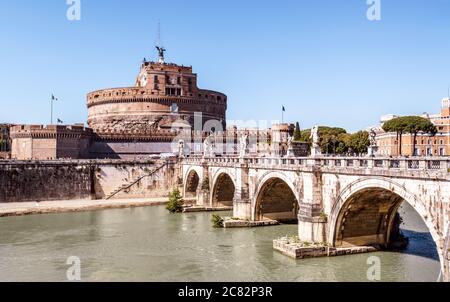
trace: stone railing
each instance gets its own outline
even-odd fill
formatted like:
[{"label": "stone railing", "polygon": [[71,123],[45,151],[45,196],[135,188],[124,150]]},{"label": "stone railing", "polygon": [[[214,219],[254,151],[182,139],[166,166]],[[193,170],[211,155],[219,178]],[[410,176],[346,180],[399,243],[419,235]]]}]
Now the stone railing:
[{"label": "stone railing", "polygon": [[[137,159],[133,160],[119,159],[84,159],[74,160],[70,159],[50,160],[0,160],[0,168],[7,166],[72,166],[84,166],[91,165],[89,166],[102,165],[113,165],[117,166],[124,165],[141,165],[153,164],[157,163],[158,159]],[[164,160],[166,164],[174,164],[178,161],[174,158],[166,158]]]},{"label": "stone railing", "polygon": [[450,157],[420,158],[382,158],[360,157],[302,157],[298,158],[282,157],[248,157],[244,158],[234,157],[219,157],[213,158],[192,157],[183,159],[183,163],[188,164],[202,164],[207,163],[212,165],[227,166],[232,166],[242,164],[262,168],[281,168],[318,167],[334,169],[345,169],[349,168],[356,169],[364,169],[420,171],[429,171],[450,172]]}]

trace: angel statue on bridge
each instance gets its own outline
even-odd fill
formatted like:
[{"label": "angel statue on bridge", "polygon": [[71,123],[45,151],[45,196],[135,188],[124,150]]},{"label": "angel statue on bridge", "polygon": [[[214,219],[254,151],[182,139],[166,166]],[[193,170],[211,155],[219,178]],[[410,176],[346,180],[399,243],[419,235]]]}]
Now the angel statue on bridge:
[{"label": "angel statue on bridge", "polygon": [[241,136],[240,143],[240,157],[245,157],[248,153],[249,139],[248,134],[244,134]]},{"label": "angel statue on bridge", "polygon": [[312,144],[314,148],[320,147],[319,146],[320,139],[319,134],[319,126],[314,126],[311,131],[311,135],[310,137],[312,140]]}]

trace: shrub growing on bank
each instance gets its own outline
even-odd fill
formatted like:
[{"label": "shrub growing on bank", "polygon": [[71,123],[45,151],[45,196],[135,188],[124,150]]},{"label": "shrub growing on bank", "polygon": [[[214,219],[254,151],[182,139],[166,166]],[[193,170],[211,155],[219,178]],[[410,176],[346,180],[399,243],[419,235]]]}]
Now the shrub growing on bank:
[{"label": "shrub growing on bank", "polygon": [[169,193],[169,202],[167,206],[167,210],[168,210],[172,213],[177,213],[182,212],[183,206],[183,202],[181,194],[179,190],[180,189],[175,189]]},{"label": "shrub growing on bank", "polygon": [[224,219],[220,216],[216,214],[214,214],[212,215],[212,219],[213,227],[216,228],[223,228],[224,224],[223,226]]}]

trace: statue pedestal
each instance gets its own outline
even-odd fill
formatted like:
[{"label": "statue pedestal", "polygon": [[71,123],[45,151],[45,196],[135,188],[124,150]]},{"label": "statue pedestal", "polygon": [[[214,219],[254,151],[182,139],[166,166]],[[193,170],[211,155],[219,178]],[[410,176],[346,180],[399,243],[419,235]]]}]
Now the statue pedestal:
[{"label": "statue pedestal", "polygon": [[240,153],[239,157],[242,158],[246,157],[250,152],[248,148],[241,150]]},{"label": "statue pedestal", "polygon": [[377,155],[378,151],[378,146],[369,146],[368,149],[368,155],[369,157],[373,157]]},{"label": "statue pedestal", "polygon": [[285,156],[290,157],[295,157],[296,155],[295,156],[295,151],[293,147],[290,147],[287,151],[287,155]]},{"label": "statue pedestal", "polygon": [[317,146],[313,147],[311,149],[311,155],[312,157],[316,157],[322,155],[321,150],[321,148]]}]

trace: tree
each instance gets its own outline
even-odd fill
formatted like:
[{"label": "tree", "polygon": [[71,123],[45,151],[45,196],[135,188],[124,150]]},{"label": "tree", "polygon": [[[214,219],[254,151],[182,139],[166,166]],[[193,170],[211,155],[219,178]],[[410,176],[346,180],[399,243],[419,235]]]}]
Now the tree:
[{"label": "tree", "polygon": [[370,145],[369,133],[366,131],[360,131],[351,135],[349,139],[348,144],[349,148],[354,152],[360,154],[367,153],[368,148]]},{"label": "tree", "polygon": [[293,138],[294,141],[300,141],[302,136],[301,133],[299,122],[297,122],[295,126],[295,128]]},{"label": "tree", "polygon": [[[322,152],[327,154],[344,153],[346,152],[346,145],[342,141],[344,138],[343,134],[347,134],[346,130],[342,128],[321,126],[319,128],[319,134],[320,138],[319,145],[321,148]],[[300,141],[306,142],[311,145],[312,143],[310,136],[312,130],[308,129],[301,132],[301,137]],[[341,138],[339,139],[340,134]]]},{"label": "tree", "polygon": [[172,213],[177,213],[182,211],[183,207],[183,202],[181,194],[179,190],[180,189],[175,188],[169,195],[169,202],[167,205],[167,210],[168,210]]},{"label": "tree", "polygon": [[402,136],[406,133],[410,133],[413,137],[412,152],[413,156],[415,154],[416,140],[418,132],[428,133],[432,135],[435,135],[437,131],[436,127],[427,119],[417,116],[406,116],[393,119],[385,123],[382,127],[384,131],[389,132],[396,132],[398,139],[398,153],[401,157],[402,153]]},{"label": "tree", "polygon": [[433,123],[429,120],[428,119],[416,116],[409,116],[411,117],[407,117],[407,121],[405,131],[408,133],[412,134],[413,137],[412,150],[411,154],[414,156],[415,155],[416,143],[417,136],[419,132],[426,133],[433,135],[433,136],[437,133],[437,129]]},{"label": "tree", "polygon": [[397,134],[398,148],[398,153],[401,157],[402,153],[402,137],[405,132],[406,128],[406,121],[403,116],[399,118],[395,118],[384,123],[382,127],[385,132],[394,132]]}]

